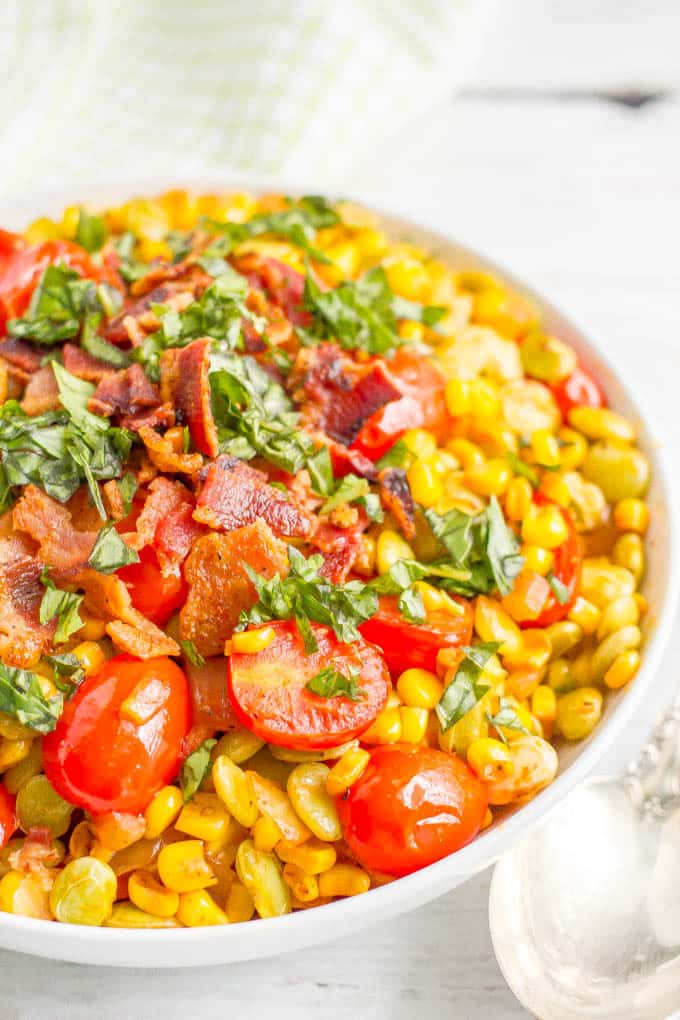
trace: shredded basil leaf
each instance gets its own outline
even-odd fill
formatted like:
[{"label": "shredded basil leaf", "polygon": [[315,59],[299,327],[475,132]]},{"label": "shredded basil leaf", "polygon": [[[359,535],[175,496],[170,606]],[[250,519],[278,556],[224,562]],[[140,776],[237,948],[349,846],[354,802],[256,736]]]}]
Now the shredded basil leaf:
[{"label": "shredded basil leaf", "polygon": [[183,799],[185,803],[192,799],[210,770],[211,764],[210,754],[217,741],[213,738],[206,740],[191,754],[185,759],[181,767],[179,781]]},{"label": "shredded basil leaf", "polygon": [[45,588],[39,611],[39,620],[42,626],[57,617],[57,623],[54,639],[55,643],[65,643],[71,635],[81,629],[83,622],[79,614],[79,608],[84,598],[82,595],[58,589],[49,576],[49,570],[46,566],[42,572],[40,579]]},{"label": "shredded basil leaf", "polygon": [[139,562],[139,556],[136,550],[129,547],[118,533],[113,522],[108,522],[100,531],[88,561],[90,567],[100,573],[108,575],[113,573],[118,569],[127,565]]},{"label": "shredded basil leaf", "polygon": [[546,576],[552,591],[557,601],[560,605],[564,605],[568,603],[571,596],[569,589],[562,581],[551,572]]},{"label": "shredded basil leaf", "polygon": [[44,734],[51,732],[55,727],[63,709],[64,695],[60,692],[48,699],[42,693],[39,677],[30,671],[10,667],[0,662],[0,711],[6,713],[28,728]]},{"label": "shredded basil leaf", "polygon": [[180,646],[184,655],[194,666],[199,667],[205,665],[205,659],[198,651],[195,646],[193,640],[179,640]]},{"label": "shredded basil leaf", "polygon": [[113,314],[122,301],[121,295],[111,287],[84,278],[78,273],[64,264],[52,264],[46,267],[32,297],[25,317],[8,320],[7,329],[10,336],[30,340],[35,343],[50,346],[74,337],[78,334],[87,315]]},{"label": "shredded basil leaf", "polygon": [[75,241],[92,254],[102,248],[108,234],[106,223],[101,217],[90,213],[85,208],[80,208],[75,237]]},{"label": "shredded basil leaf", "polygon": [[357,678],[359,674],[358,668],[350,666],[348,676],[329,665],[323,668],[307,682],[306,688],[317,695],[326,698],[343,697],[351,701],[362,701],[366,696],[367,692],[357,684]]},{"label": "shredded basil leaf", "polygon": [[528,734],[530,732],[521,721],[514,706],[508,698],[501,697],[499,703],[499,711],[494,715],[486,712],[486,718],[489,724],[497,730],[498,737],[502,742],[506,743],[507,739],[501,728],[504,728]]},{"label": "shredded basil leaf", "polygon": [[525,478],[529,481],[533,488],[537,488],[539,484],[539,476],[535,469],[524,461],[513,452],[508,452],[507,458],[513,470],[514,474]]},{"label": "shredded basil leaf", "polygon": [[483,671],[489,660],[496,652],[501,645],[497,641],[462,647],[465,657],[459,665],[454,678],[444,691],[435,709],[442,731],[446,731],[473,708],[492,686],[482,679]]},{"label": "shredded basil leaf", "polygon": [[393,445],[376,463],[376,468],[380,471],[389,467],[400,467],[407,469],[411,464],[415,458],[402,439],[396,441]]},{"label": "shredded basil leaf", "polygon": [[393,295],[382,267],[374,267],[358,280],[342,282],[338,287],[323,292],[308,269],[303,296],[303,305],[315,317],[312,329],[297,329],[303,343],[312,344],[329,337],[335,338],[344,349],[360,349],[372,355],[388,355],[402,342],[396,331],[396,321],[392,308]]}]

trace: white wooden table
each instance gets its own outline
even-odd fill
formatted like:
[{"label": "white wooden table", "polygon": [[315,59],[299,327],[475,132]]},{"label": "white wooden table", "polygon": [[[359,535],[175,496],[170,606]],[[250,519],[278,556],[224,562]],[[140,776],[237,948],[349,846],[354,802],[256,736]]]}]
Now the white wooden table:
[{"label": "white wooden table", "polygon": [[[342,184],[342,192],[373,190],[383,206],[410,207],[411,215],[456,236],[510,266],[605,342],[658,423],[657,434],[665,443],[680,447],[677,400],[680,359],[678,241],[680,234],[680,9],[674,0],[598,0],[518,0],[505,6],[473,81],[459,100],[442,104],[423,123],[406,128],[386,150],[366,158]],[[0,952],[0,1020],[114,1020],[150,1016],[173,1020],[228,1015],[244,1020],[269,1015],[285,1020],[315,1015],[334,1020],[352,1015],[365,1020],[410,1020],[416,1014],[470,1020],[513,1020],[527,1015],[508,990],[494,960],[486,919],[488,875],[481,875],[453,893],[399,921],[337,943],[260,962],[176,972],[94,970]],[[647,723],[643,720],[610,760],[611,768],[623,763]],[[634,108],[616,100],[632,93],[663,97]]]}]

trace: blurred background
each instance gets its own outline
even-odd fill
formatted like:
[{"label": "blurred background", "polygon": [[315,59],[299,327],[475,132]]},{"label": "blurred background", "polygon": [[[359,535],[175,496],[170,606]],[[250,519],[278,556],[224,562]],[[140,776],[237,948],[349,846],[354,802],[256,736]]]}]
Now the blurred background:
[{"label": "blurred background", "polygon": [[[0,4],[0,224],[21,225],[44,211],[51,191],[77,202],[94,187],[113,183],[122,194],[200,178],[266,173],[310,189],[367,198],[458,238],[497,259],[555,301],[607,348],[649,415],[659,440],[680,467],[676,380],[680,377],[680,335],[678,331],[680,204],[680,2],[674,0],[307,0],[3,0]],[[101,971],[0,953],[4,1020],[85,1020],[159,1014],[170,1020],[216,1015],[226,1004],[247,1020],[275,1008],[278,1020],[294,1020],[323,1010],[324,1020],[344,1020],[350,1011],[364,1020],[411,1020],[414,1011],[465,1020],[511,1020],[527,1016],[508,990],[494,960],[486,924],[488,873],[401,921],[335,944],[266,961],[186,972]],[[639,719],[628,743],[622,739],[603,769],[622,768],[651,720]]]}]

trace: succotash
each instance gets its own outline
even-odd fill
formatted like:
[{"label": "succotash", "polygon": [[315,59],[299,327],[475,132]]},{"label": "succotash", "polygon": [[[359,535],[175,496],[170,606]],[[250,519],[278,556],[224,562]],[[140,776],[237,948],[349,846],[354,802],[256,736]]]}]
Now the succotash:
[{"label": "succotash", "polygon": [[177,191],[103,211],[69,207],[59,222],[40,218],[23,233],[0,235],[0,911],[75,924],[152,929],[218,925],[276,916],[367,891],[455,852],[509,808],[531,798],[555,778],[561,742],[584,740],[598,724],[607,690],[625,687],[638,670],[646,601],[638,590],[645,568],[649,463],[636,444],[636,426],[610,408],[596,379],[570,346],[543,328],[533,303],[487,273],[454,270],[418,247],[389,239],[370,212],[315,196],[192,195]]}]

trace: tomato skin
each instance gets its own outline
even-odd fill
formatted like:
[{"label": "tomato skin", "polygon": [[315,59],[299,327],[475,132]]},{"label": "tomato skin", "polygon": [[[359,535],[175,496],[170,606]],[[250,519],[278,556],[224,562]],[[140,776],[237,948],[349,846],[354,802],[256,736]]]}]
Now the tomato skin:
[{"label": "tomato skin", "polygon": [[443,648],[457,648],[471,641],[473,612],[471,603],[465,600],[456,600],[464,609],[463,615],[455,616],[441,612],[430,612],[424,624],[415,624],[407,622],[398,609],[396,596],[380,597],[378,613],[359,627],[361,633],[369,641],[381,648],[390,671],[395,676],[410,668],[418,667],[435,672],[438,651]]},{"label": "tomato skin", "polygon": [[116,573],[124,581],[130,592],[132,603],[136,609],[158,626],[163,627],[176,609],[180,608],[186,600],[187,586],[182,576],[175,575],[163,576],[155,552],[151,546],[145,546],[139,552],[139,562],[119,569]]},{"label": "tomato skin", "polygon": [[0,786],[0,847],[4,846],[9,840],[17,828],[17,820],[15,810],[15,802],[16,798],[7,791],[4,786]]},{"label": "tomato skin", "polygon": [[[543,628],[561,620],[567,615],[577,597],[583,557],[583,547],[581,538],[576,528],[572,514],[565,508],[558,506],[567,525],[568,536],[564,543],[554,550],[553,574],[567,589],[569,596],[565,604],[560,604],[551,590],[539,616],[535,620],[523,622],[519,625],[525,628],[537,627]],[[556,504],[541,493],[535,493],[534,502],[539,505]]]},{"label": "tomato skin", "polygon": [[581,366],[577,366],[572,374],[558,383],[553,384],[550,388],[564,420],[566,421],[570,410],[575,406],[606,407],[605,397],[599,385],[593,377]]},{"label": "tomato skin", "polygon": [[345,839],[352,853],[364,867],[395,876],[403,876],[435,862],[461,848],[474,838],[482,825],[488,801],[486,788],[461,758],[440,750],[409,744],[381,745],[371,751],[371,759],[362,775],[336,803]]},{"label": "tomato skin", "polygon": [[[268,742],[297,750],[320,749],[336,746],[354,738],[369,727],[386,704],[391,685],[389,674],[380,650],[363,640],[347,644],[340,642],[329,628],[316,624],[311,625],[319,647],[317,653],[305,653],[303,640],[294,621],[276,621],[268,624],[275,630],[276,637],[266,648],[255,654],[231,653],[228,667],[228,688],[236,716],[243,725]],[[343,697],[324,698],[307,689],[306,683],[328,664],[348,676],[350,665],[359,670],[355,681],[367,694],[356,702]]]},{"label": "tomato skin", "polygon": [[[171,659],[164,657],[142,661],[125,654],[108,660],[96,673],[86,679],[68,702],[54,731],[42,740],[44,771],[51,784],[64,799],[95,814],[113,811],[136,813],[143,811],[155,792],[173,778],[180,762],[182,742],[191,726],[191,710],[188,684],[184,673]],[[139,724],[120,715],[121,705],[139,684],[153,681],[160,683],[166,699],[146,722]]]}]

